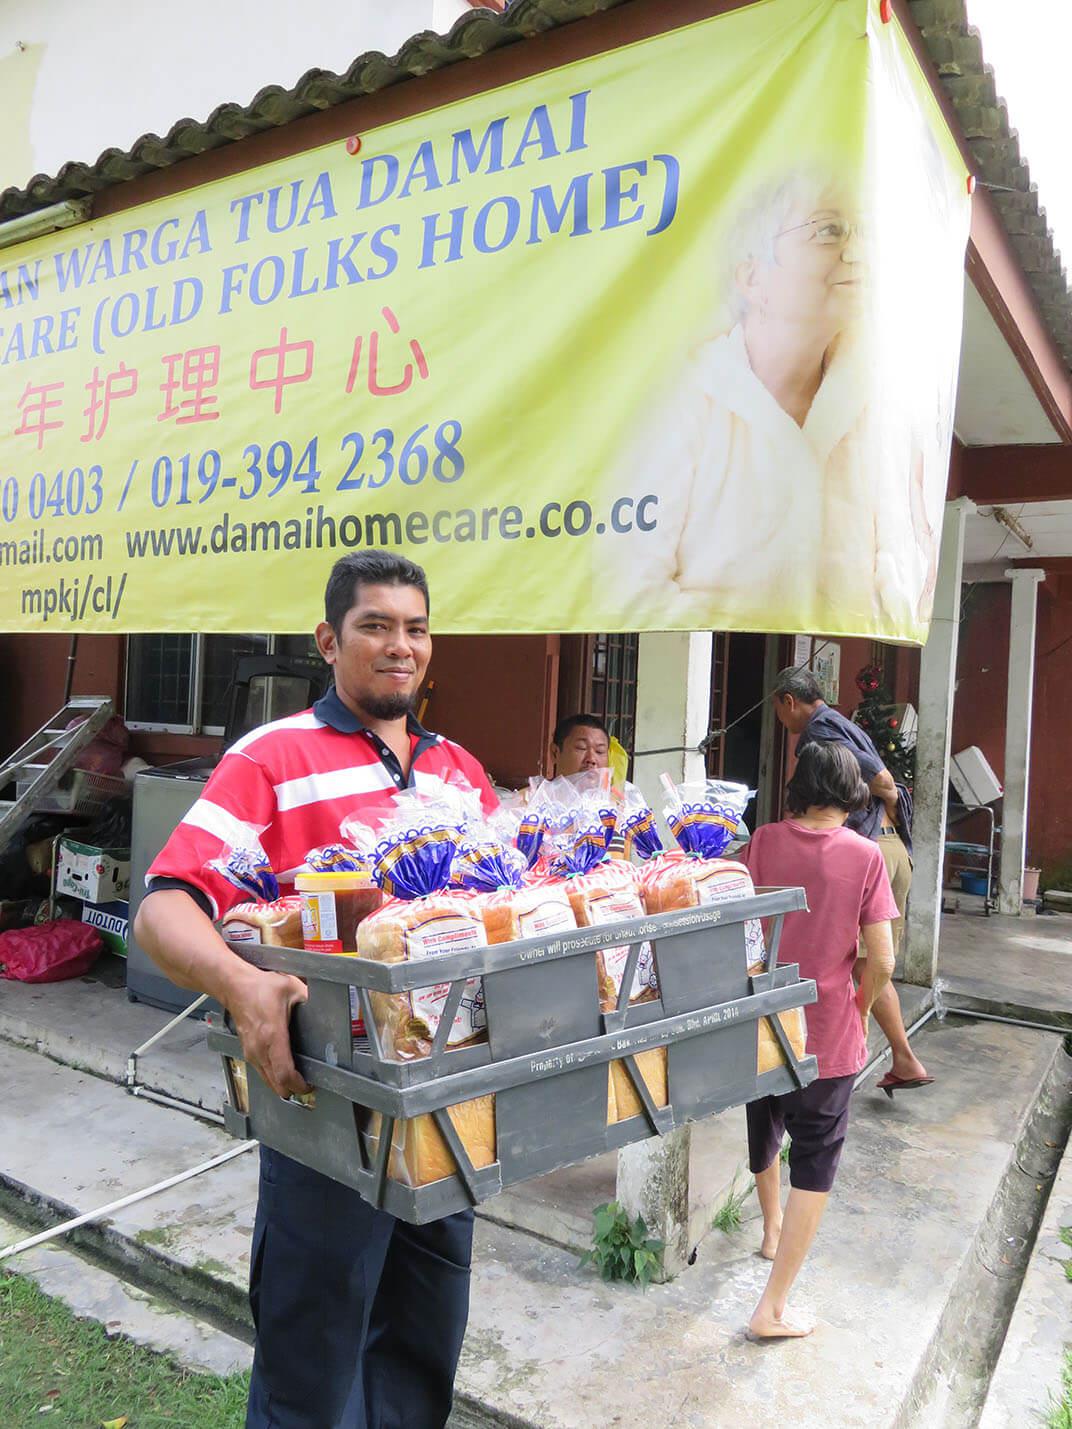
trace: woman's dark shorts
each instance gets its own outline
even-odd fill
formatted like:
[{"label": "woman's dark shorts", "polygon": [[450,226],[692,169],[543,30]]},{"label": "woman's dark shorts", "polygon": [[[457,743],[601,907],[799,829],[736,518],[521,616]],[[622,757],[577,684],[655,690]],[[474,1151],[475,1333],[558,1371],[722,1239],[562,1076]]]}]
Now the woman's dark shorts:
[{"label": "woman's dark shorts", "polygon": [[833,1185],[848,1125],[850,1101],[855,1075],[818,1079],[807,1086],[784,1095],[762,1098],[747,1105],[749,1164],[753,1175],[766,1170],[778,1156],[786,1132],[791,1139],[789,1162],[791,1187],[803,1190],[827,1193]]}]

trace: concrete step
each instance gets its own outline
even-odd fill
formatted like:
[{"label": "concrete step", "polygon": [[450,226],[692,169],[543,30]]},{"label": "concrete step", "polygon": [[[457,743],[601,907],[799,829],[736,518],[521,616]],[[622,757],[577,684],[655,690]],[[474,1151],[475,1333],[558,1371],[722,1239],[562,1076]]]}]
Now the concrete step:
[{"label": "concrete step", "polygon": [[[920,1032],[919,1052],[938,1079],[933,1087],[889,1100],[867,1087],[857,1094],[852,1132],[823,1225],[793,1299],[816,1314],[819,1328],[810,1340],[760,1348],[746,1343],[742,1332],[770,1268],[756,1256],[758,1226],[754,1209],[736,1234],[711,1234],[700,1248],[696,1265],[673,1283],[641,1291],[603,1285],[568,1253],[485,1222],[478,1230],[475,1293],[459,1383],[469,1400],[530,1429],[586,1429],[587,1425],[636,1426],[667,1423],[729,1429],[748,1423],[780,1423],[799,1428],[968,1429],[978,1412],[978,1402],[961,1405],[961,1385],[949,1389],[949,1365],[935,1352],[944,1342],[965,1353],[968,1318],[962,1312],[959,1338],[944,1317],[954,1290],[964,1290],[981,1245],[989,1247],[1036,1102],[1066,1065],[1059,1038],[995,1024],[957,1021]],[[984,1286],[976,1292],[987,1307],[993,1294]],[[938,1398],[949,1409],[930,1414]]]},{"label": "concrete step", "polygon": [[[111,1336],[121,1336],[167,1357],[190,1371],[223,1376],[247,1370],[253,1361],[251,1343],[179,1307],[169,1299],[146,1289],[56,1242],[29,1249],[3,1263],[3,1269],[31,1279],[46,1296],[62,1301],[75,1316],[100,1322]],[[0,1216],[0,1245],[12,1244],[24,1236],[26,1231],[12,1220]]]},{"label": "concrete step", "polygon": [[[129,1054],[165,1027],[174,1015],[128,999],[125,987],[125,967],[122,960],[106,954],[86,977],[50,984],[5,983],[0,1004],[0,1039],[41,1053],[66,1066],[85,1070],[119,1083],[125,1082]],[[138,1081],[148,1088],[218,1115],[222,1110],[224,1090],[220,1057],[207,1049],[205,1024],[192,1016],[178,1025],[137,1061]]]},{"label": "concrete step", "polygon": [[1066,1353],[1072,1349],[1072,1286],[1064,1267],[1072,1258],[1072,1249],[1061,1238],[1061,1230],[1072,1226],[1072,1146],[1065,1151],[990,1382],[978,1429],[1005,1429],[1011,1425],[1044,1424],[1052,1396],[1059,1396]]},{"label": "concrete step", "polygon": [[[0,1084],[14,1091],[0,1102],[0,1195],[18,1220],[48,1225],[104,1205],[216,1157],[237,1145],[227,1133],[190,1116],[134,1098],[112,1083],[56,1063],[45,1057],[0,1041]],[[257,1183],[257,1157],[246,1153],[209,1172],[73,1233],[75,1244],[85,1244],[149,1284],[158,1284],[190,1307],[225,1316],[237,1324],[249,1323],[246,1289]]]}]

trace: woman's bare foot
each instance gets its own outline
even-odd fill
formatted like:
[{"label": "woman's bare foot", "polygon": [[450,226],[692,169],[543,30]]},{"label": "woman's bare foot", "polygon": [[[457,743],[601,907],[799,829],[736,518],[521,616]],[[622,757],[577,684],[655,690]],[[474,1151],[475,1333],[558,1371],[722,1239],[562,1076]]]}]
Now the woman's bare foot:
[{"label": "woman's bare foot", "polygon": [[765,1227],[759,1254],[764,1258],[771,1261],[775,1259],[781,1232],[781,1222],[776,1226],[769,1228]]},{"label": "woman's bare foot", "polygon": [[805,1317],[779,1316],[765,1310],[761,1307],[757,1308],[749,1324],[745,1337],[754,1342],[806,1337],[813,1333],[815,1327],[814,1322]]},{"label": "woman's bare foot", "polygon": [[895,1053],[892,1059],[892,1071],[899,1080],[917,1080],[927,1076],[926,1067],[909,1048],[902,1054]]}]

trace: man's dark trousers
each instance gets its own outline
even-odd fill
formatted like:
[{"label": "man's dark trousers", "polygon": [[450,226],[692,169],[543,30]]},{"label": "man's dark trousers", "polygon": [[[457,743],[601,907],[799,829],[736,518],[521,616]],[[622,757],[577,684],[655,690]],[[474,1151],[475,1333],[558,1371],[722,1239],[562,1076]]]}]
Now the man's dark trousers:
[{"label": "man's dark trousers", "polygon": [[259,1199],[251,1254],[250,1301],[258,1334],[246,1429],[443,1429],[450,1411],[454,1374],[467,1323],[473,1218],[471,1210],[414,1227],[368,1205],[357,1193],[277,1153],[262,1147]]}]

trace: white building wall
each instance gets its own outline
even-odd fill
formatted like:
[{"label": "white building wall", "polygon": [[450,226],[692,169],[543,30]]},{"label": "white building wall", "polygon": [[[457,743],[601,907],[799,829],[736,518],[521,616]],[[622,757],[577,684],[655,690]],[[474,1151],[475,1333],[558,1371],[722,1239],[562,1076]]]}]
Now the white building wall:
[{"label": "white building wall", "polygon": [[470,6],[463,0],[303,0],[296,6],[288,0],[188,0],[180,7],[157,0],[5,0],[0,6],[0,188],[23,185],[36,173],[54,174],[69,159],[93,163],[105,148],[127,149],[146,131],[164,135],[178,119],[202,120],[222,102],[246,103],[270,83],[287,89],[312,67],[343,73],[357,56],[372,49],[394,54],[408,37],[423,30],[446,31]]}]

